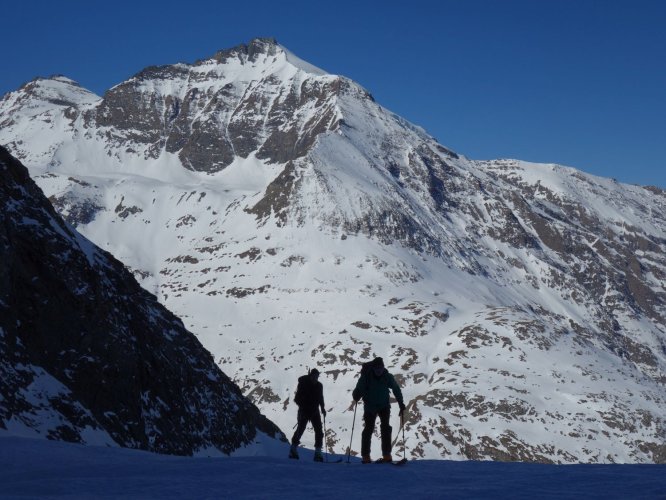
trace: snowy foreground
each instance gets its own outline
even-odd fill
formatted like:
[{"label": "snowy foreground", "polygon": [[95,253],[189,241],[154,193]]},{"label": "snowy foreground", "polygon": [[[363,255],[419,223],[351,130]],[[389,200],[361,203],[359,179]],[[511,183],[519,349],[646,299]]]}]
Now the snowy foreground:
[{"label": "snowy foreground", "polygon": [[666,465],[573,465],[559,466],[513,463],[437,461],[432,460],[414,461],[400,467],[385,465],[362,465],[358,462],[319,464],[310,461],[312,454],[304,450],[300,461],[266,457],[192,458],[159,455],[125,449],[74,445],[66,443],[15,437],[0,437],[0,498],[273,498],[532,498],[666,498]]}]

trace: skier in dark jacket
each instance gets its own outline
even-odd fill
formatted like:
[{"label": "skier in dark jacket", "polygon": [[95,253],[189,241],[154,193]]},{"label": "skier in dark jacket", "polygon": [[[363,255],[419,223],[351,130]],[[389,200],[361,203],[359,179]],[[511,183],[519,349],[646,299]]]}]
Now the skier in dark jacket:
[{"label": "skier in dark jacket", "polygon": [[366,370],[363,370],[352,395],[356,403],[363,397],[364,405],[364,427],[362,434],[361,454],[363,463],[371,463],[370,452],[371,438],[374,431],[377,415],[380,419],[382,458],[377,462],[392,462],[391,450],[392,444],[392,428],[389,424],[390,416],[389,388],[397,400],[401,416],[405,408],[401,391],[393,376],[385,368],[382,358],[377,357],[371,362]]},{"label": "skier in dark jacket", "polygon": [[315,433],[315,448],[314,461],[323,462],[322,450],[323,438],[322,423],[319,411],[321,407],[321,412],[325,419],[326,411],[324,406],[323,389],[322,384],[318,381],[319,375],[319,371],[314,367],[308,374],[299,377],[297,389],[295,397],[295,401],[298,406],[297,423],[297,428],[292,438],[289,458],[298,459],[297,447],[300,443],[300,439],[307,426],[308,422],[311,422]]}]

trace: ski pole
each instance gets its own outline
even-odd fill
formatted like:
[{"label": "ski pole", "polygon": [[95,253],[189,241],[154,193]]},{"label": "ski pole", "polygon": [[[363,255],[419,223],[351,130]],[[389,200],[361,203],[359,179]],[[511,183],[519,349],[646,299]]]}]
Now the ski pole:
[{"label": "ski pole", "polygon": [[353,437],[355,422],[356,412],[358,404],[357,400],[356,402],[355,400],[354,412],[352,430],[351,434],[350,443],[348,450],[347,459],[347,463],[350,463],[351,445],[352,445]]},{"label": "ski pole", "polygon": [[401,420],[402,433],[403,441],[403,460],[406,461],[406,444],[405,437],[404,418],[403,413],[400,414]]},{"label": "ski pole", "polygon": [[326,416],[325,413],[323,418],[324,430],[324,445],[325,461],[328,462],[328,458],[327,441],[327,437],[326,420]]}]

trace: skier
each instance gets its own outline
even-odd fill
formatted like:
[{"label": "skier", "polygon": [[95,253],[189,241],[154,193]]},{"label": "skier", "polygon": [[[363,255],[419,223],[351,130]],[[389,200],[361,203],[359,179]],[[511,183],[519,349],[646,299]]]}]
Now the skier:
[{"label": "skier", "polygon": [[390,388],[398,402],[401,417],[405,409],[402,393],[395,379],[385,368],[382,357],[377,357],[372,361],[365,364],[361,371],[361,375],[352,394],[356,404],[362,397],[364,402],[364,428],[362,432],[362,442],[361,447],[362,463],[370,463],[371,438],[374,431],[377,415],[380,419],[382,458],[376,462],[381,463],[388,463],[392,462],[391,450],[392,428],[389,424],[390,416],[390,409],[389,390]]},{"label": "skier", "polygon": [[318,381],[319,375],[319,371],[314,367],[308,374],[299,377],[297,389],[294,400],[298,406],[297,423],[297,428],[292,438],[289,458],[295,459],[299,458],[297,447],[300,443],[300,439],[307,426],[308,422],[311,422],[314,429],[315,437],[315,448],[314,461],[323,462],[322,450],[323,438],[322,423],[319,411],[319,407],[325,419],[326,411],[324,406],[323,389],[322,384]]}]

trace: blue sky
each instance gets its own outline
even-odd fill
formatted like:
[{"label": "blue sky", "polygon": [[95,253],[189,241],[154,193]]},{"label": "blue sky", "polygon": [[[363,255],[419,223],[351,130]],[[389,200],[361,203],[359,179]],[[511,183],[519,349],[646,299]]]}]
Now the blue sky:
[{"label": "blue sky", "polygon": [[0,95],[35,77],[63,73],[99,94],[149,65],[194,61],[259,36],[272,36],[298,56],[330,72],[350,77],[368,89],[381,104],[426,129],[446,146],[473,159],[512,158],[569,165],[591,173],[632,183],[666,186],[666,2],[658,0],[541,0],[339,1],[329,2],[276,0],[243,2],[188,0],[89,2],[70,0],[64,2],[23,0],[3,4],[3,41],[1,45]]}]

